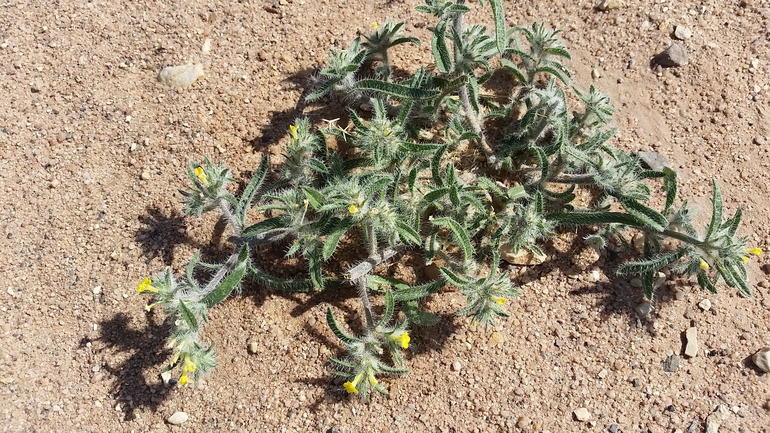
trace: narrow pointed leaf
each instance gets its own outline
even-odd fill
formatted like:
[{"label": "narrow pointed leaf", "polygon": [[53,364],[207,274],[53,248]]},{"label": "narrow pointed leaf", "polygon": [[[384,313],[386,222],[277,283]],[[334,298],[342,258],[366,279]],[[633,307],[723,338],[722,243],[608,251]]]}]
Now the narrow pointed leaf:
[{"label": "narrow pointed leaf", "polygon": [[713,189],[712,202],[712,215],[705,238],[705,239],[709,239],[714,232],[716,228],[720,226],[722,222],[722,217],[723,203],[720,189],[718,185],[715,180],[712,180]]},{"label": "narrow pointed leaf", "polygon": [[432,221],[433,224],[439,226],[445,226],[449,227],[453,234],[455,239],[458,243],[463,255],[463,260],[467,262],[473,259],[474,251],[473,247],[470,241],[470,238],[465,228],[452,219],[445,217],[440,218],[434,218]]},{"label": "narrow pointed leaf", "polygon": [[223,279],[218,286],[200,301],[210,308],[221,302],[241,283],[246,271],[249,258],[249,248],[248,244],[244,244],[241,248],[237,259],[233,266],[232,272]]},{"label": "narrow pointed leaf", "polygon": [[324,260],[328,260],[333,254],[342,237],[355,225],[354,221],[350,218],[346,218],[339,221],[330,234],[327,236],[323,246],[322,254]]},{"label": "narrow pointed leaf", "polygon": [[179,300],[179,307],[180,313],[185,322],[189,328],[193,333],[197,332],[199,327],[197,319],[192,311],[188,308],[183,300]]},{"label": "narrow pointed leaf", "polygon": [[357,338],[351,336],[342,330],[335,318],[330,307],[327,307],[326,319],[328,324],[332,331],[341,341],[347,345],[355,344],[361,341]]},{"label": "narrow pointed leaf", "polygon": [[446,74],[452,69],[452,63],[449,51],[447,47],[445,34],[446,32],[446,20],[441,20],[437,25],[432,34],[431,46],[437,69],[442,73]]},{"label": "narrow pointed leaf", "polygon": [[662,231],[668,226],[668,220],[660,213],[632,199],[619,199],[621,206],[632,216],[639,221],[638,225],[647,226],[657,231]]}]

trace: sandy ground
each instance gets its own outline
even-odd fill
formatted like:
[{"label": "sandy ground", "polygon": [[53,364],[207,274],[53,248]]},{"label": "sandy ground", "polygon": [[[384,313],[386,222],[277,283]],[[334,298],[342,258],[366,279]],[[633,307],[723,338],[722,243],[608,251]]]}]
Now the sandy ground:
[{"label": "sandy ground", "polygon": [[[463,304],[460,294],[445,291],[431,299],[427,307],[444,318],[439,326],[413,330],[407,378],[383,380],[392,393],[365,403],[347,397],[328,375],[326,358],[342,349],[322,320],[328,305],[353,324],[358,306],[352,292],[288,296],[251,286],[214,310],[204,337],[217,343],[219,366],[198,388],[165,387],[158,377],[169,357],[161,315],[143,310],[148,298],[134,294],[137,283],[169,265],[179,270],[198,247],[210,258],[219,257],[230,245],[213,235],[214,219],[185,219],[177,189],[185,186],[184,165],[205,156],[227,163],[240,181],[246,179],[264,154],[279,155],[290,122],[304,112],[320,123],[325,111],[300,104],[310,69],[322,64],[335,41],[343,46],[374,21],[405,20],[405,30],[426,41],[431,18],[413,12],[416,1],[288,0],[282,5],[259,1],[0,1],[0,252],[0,432],[56,432],[152,431],[423,432],[703,432],[710,413],[723,418],[719,432],[767,432],[770,427],[770,379],[747,359],[770,341],[770,281],[760,269],[770,254],[750,263],[751,299],[723,287],[716,296],[678,279],[659,289],[652,314],[642,318],[634,311],[642,292],[612,274],[616,264],[602,258],[595,273],[571,270],[568,252],[539,267],[515,269],[524,295],[510,304],[511,318],[486,331],[452,315]],[[539,21],[563,29],[577,83],[586,89],[591,82],[612,97],[620,130],[615,143],[626,150],[655,150],[668,156],[680,174],[682,195],[708,208],[711,177],[720,181],[728,210],[745,209],[743,232],[755,246],[770,250],[770,168],[770,4],[762,0],[628,1],[624,8],[600,13],[592,0],[505,1],[509,26]],[[687,66],[659,71],[650,68],[650,59],[671,44],[675,24],[692,29]],[[186,90],[170,90],[157,82],[163,66],[202,62],[206,76]],[[430,57],[430,46],[401,48],[394,62],[408,68]],[[695,358],[683,356],[682,332],[696,325],[700,350]],[[176,411],[186,411],[190,420],[176,428],[165,420]],[[661,365],[671,355],[679,356],[679,370],[666,373]],[[578,422],[572,412],[586,407],[591,419]],[[493,331],[503,336],[501,345],[488,341]],[[712,303],[708,311],[697,306],[706,298]],[[257,342],[257,354],[247,352],[249,342]]]}]

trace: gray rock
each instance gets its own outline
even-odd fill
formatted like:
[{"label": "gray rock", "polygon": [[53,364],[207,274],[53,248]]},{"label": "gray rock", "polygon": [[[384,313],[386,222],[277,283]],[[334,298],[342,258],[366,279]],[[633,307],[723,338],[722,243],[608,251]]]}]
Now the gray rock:
[{"label": "gray rock", "polygon": [[699,426],[699,422],[697,420],[693,420],[687,430],[687,433],[694,433],[698,427]]},{"label": "gray rock", "polygon": [[667,167],[670,167],[670,162],[666,156],[657,152],[646,152],[640,151],[633,154],[638,157],[643,167],[647,168],[651,170],[660,171]]},{"label": "gray rock", "polygon": [[673,44],[655,57],[655,63],[664,67],[678,67],[687,64],[688,54],[687,48],[681,44]]},{"label": "gray rock", "polygon": [[602,0],[597,6],[598,10],[605,11],[622,8],[626,6],[626,3],[622,0]]},{"label": "gray rock", "polygon": [[644,316],[648,315],[652,310],[653,309],[650,303],[646,302],[643,302],[638,305],[637,304],[636,310],[639,315]]},{"label": "gray rock", "polygon": [[679,366],[679,360],[678,356],[674,355],[671,355],[667,357],[663,363],[663,370],[667,372],[675,372],[678,370]]},{"label": "gray rock", "polygon": [[686,346],[685,347],[684,354],[689,357],[693,357],[697,356],[699,348],[697,338],[697,327],[691,327],[686,330],[685,335]]},{"label": "gray rock", "polygon": [[168,423],[175,425],[180,425],[187,421],[189,419],[188,415],[184,412],[181,411],[177,411],[167,419]]},{"label": "gray rock", "polygon": [[752,360],[756,366],[766,373],[770,373],[770,347],[764,347],[757,352],[752,356]]}]

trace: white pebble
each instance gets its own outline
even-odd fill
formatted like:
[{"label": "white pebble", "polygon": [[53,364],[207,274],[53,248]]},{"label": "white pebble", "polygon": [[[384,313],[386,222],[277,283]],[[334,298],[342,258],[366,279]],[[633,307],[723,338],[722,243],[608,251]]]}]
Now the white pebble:
[{"label": "white pebble", "polygon": [[712,305],[710,300],[708,299],[704,299],[697,305],[704,311],[709,311]]},{"label": "white pebble", "polygon": [[167,421],[171,424],[176,425],[180,425],[185,422],[189,419],[188,415],[184,412],[178,411],[169,417]]},{"label": "white pebble", "polygon": [[453,371],[460,371],[462,367],[462,365],[459,361],[455,361],[452,363],[452,367]]},{"label": "white pebble", "polygon": [[177,88],[184,88],[189,86],[195,82],[200,77],[204,75],[202,64],[199,63],[194,65],[184,65],[164,68],[160,73],[158,78],[161,83],[168,87]]},{"label": "white pebble", "polygon": [[761,349],[752,356],[752,360],[756,366],[765,372],[770,373],[770,347],[766,347]]},{"label": "white pebble", "polygon": [[578,421],[580,421],[584,422],[589,420],[591,416],[590,412],[585,408],[580,408],[576,409],[573,413],[575,417]]}]

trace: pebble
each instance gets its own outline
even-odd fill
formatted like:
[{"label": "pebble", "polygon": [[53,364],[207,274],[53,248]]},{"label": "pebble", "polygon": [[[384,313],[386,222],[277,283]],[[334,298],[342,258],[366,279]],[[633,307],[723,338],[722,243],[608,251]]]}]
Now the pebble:
[{"label": "pebble", "polygon": [[708,311],[710,310],[712,305],[710,300],[708,299],[704,299],[697,305],[704,311]]},{"label": "pebble", "polygon": [[665,67],[678,67],[687,64],[688,55],[687,48],[681,44],[673,44],[655,57],[655,62],[659,65]]},{"label": "pebble", "polygon": [[691,30],[690,29],[686,27],[681,25],[677,25],[674,34],[675,37],[680,40],[685,40],[691,38],[693,34]]},{"label": "pebble", "polygon": [[722,423],[726,420],[729,415],[729,409],[724,405],[719,405],[716,410],[709,415],[706,419],[706,433],[717,433]]},{"label": "pebble", "polygon": [[544,263],[548,257],[544,254],[536,254],[533,252],[523,248],[519,249],[517,252],[513,252],[511,244],[506,243],[501,245],[499,249],[501,259],[515,265],[536,265]]},{"label": "pebble", "polygon": [[160,72],[158,79],[164,86],[175,88],[185,88],[191,85],[200,77],[204,75],[202,64],[198,63],[199,64],[167,67]]},{"label": "pebble", "polygon": [[641,316],[645,316],[649,314],[652,310],[653,309],[650,303],[646,302],[643,302],[638,305],[637,305],[636,309],[637,313],[641,315]]},{"label": "pebble", "polygon": [[626,6],[625,2],[622,0],[602,0],[597,6],[598,10],[605,11],[612,10],[622,8]]},{"label": "pebble", "polygon": [[258,348],[259,348],[258,344],[256,341],[252,341],[248,343],[248,352],[252,354],[256,354],[258,352]]},{"label": "pebble", "polygon": [[686,297],[686,292],[683,290],[677,290],[675,294],[675,299],[679,301],[684,300]]},{"label": "pebble", "polygon": [[661,171],[665,168],[670,166],[670,162],[666,156],[657,152],[646,152],[641,151],[633,153],[633,155],[639,158],[640,163],[641,162],[642,166],[655,171]]},{"label": "pebble", "polygon": [[675,372],[678,370],[679,366],[679,360],[678,356],[674,355],[671,355],[667,357],[663,363],[663,370],[666,372]]},{"label": "pebble", "polygon": [[698,353],[699,348],[697,338],[697,327],[689,327],[685,332],[685,336],[686,344],[684,354],[689,357],[696,357]]},{"label": "pebble", "polygon": [[460,371],[462,367],[462,364],[458,361],[454,361],[452,364],[452,370],[455,371]]},{"label": "pebble", "polygon": [[586,408],[582,407],[573,411],[573,413],[575,417],[578,421],[584,422],[589,420],[591,416],[590,412],[586,409]]},{"label": "pebble", "polygon": [[596,79],[601,78],[602,74],[600,69],[594,68],[591,72],[592,79]]},{"label": "pebble", "polygon": [[502,346],[505,340],[505,339],[504,335],[500,333],[495,331],[496,332],[492,332],[488,340],[488,344],[491,346]]},{"label": "pebble", "polygon": [[752,360],[756,366],[766,373],[770,373],[770,347],[764,347],[757,352],[752,356]]},{"label": "pebble", "polygon": [[691,306],[690,308],[689,305],[685,310],[685,311],[683,315],[686,319],[691,319],[693,318],[695,314],[695,313]]},{"label": "pebble", "polygon": [[761,136],[758,136],[753,139],[753,143],[760,146],[767,144],[765,138]]},{"label": "pebble", "polygon": [[162,380],[165,385],[170,385],[170,382],[172,378],[172,374],[171,371],[165,371],[160,374]]},{"label": "pebble", "polygon": [[176,425],[180,425],[187,421],[189,418],[187,414],[184,412],[178,411],[169,417],[167,421],[171,424]]},{"label": "pebble", "polygon": [[688,428],[687,433],[694,433],[698,427],[699,426],[699,422],[697,420],[693,420],[689,427]]},{"label": "pebble", "polygon": [[150,173],[147,171],[143,171],[140,176],[141,179],[144,180],[148,180],[150,177]]},{"label": "pebble", "polygon": [[643,286],[643,283],[641,279],[637,278],[633,278],[630,282],[631,287],[640,288]]}]

